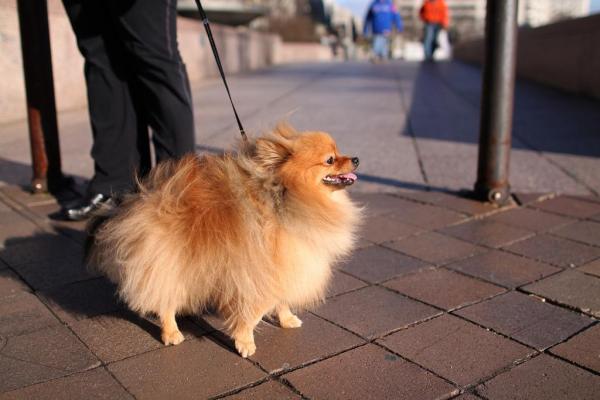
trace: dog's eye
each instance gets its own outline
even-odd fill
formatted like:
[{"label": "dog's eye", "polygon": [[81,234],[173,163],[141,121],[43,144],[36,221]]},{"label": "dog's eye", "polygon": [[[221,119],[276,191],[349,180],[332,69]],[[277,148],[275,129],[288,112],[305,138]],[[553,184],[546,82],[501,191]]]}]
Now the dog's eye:
[{"label": "dog's eye", "polygon": [[332,165],[334,162],[334,157],[331,157],[327,159],[326,162],[327,164]]}]

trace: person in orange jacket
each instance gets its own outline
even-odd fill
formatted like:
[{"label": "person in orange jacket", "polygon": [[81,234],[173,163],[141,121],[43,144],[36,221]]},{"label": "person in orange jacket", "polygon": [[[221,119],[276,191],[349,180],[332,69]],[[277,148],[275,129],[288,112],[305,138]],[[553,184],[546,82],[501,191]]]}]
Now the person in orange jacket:
[{"label": "person in orange jacket", "polygon": [[449,14],[447,5],[444,0],[424,0],[423,4],[420,10],[420,18],[425,23],[423,43],[426,61],[433,60],[433,55],[437,45],[437,39],[440,29],[447,29],[449,22]]}]

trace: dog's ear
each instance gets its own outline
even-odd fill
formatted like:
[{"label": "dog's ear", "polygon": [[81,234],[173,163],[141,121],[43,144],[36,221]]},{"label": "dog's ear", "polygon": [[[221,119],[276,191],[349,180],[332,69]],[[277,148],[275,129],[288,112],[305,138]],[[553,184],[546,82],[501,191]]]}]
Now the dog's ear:
[{"label": "dog's ear", "polygon": [[287,122],[283,121],[279,122],[273,131],[273,135],[279,136],[285,139],[291,140],[298,136],[299,135],[298,131]]},{"label": "dog's ear", "polygon": [[277,140],[266,138],[261,138],[256,140],[256,157],[260,164],[268,168],[275,168],[283,163],[291,154],[291,145],[285,140]]}]

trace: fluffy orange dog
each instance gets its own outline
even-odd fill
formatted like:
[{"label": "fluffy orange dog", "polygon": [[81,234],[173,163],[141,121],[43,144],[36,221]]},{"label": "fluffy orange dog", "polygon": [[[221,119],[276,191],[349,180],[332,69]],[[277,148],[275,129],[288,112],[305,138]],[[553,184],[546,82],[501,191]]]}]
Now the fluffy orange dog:
[{"label": "fluffy orange dog", "polygon": [[103,272],[118,285],[120,297],[134,310],[141,313],[156,313],[161,321],[163,343],[176,345],[185,340],[175,321],[176,314],[196,312],[210,306],[216,308],[223,317],[237,349],[244,358],[256,351],[253,330],[265,314],[275,312],[282,328],[298,328],[303,323],[291,310],[310,306],[323,299],[333,263],[352,249],[361,212],[342,189],[357,179],[353,172],[358,165],[358,159],[340,155],[334,141],[328,134],[320,132],[299,133],[286,125],[280,125],[270,135],[244,143],[238,153],[221,156],[188,156],[180,161],[160,164],[139,187],[139,192],[125,198],[123,202],[95,232],[88,262]]}]

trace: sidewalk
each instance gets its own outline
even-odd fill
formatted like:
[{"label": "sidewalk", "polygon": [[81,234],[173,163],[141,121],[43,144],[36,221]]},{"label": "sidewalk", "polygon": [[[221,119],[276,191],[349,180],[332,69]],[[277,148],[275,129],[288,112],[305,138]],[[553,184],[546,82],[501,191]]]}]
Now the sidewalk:
[{"label": "sidewalk", "polygon": [[[89,275],[82,266],[83,224],[50,221],[47,216],[58,208],[51,196],[31,196],[17,185],[27,183],[29,171],[24,126],[0,126],[0,371],[0,400],[37,398],[244,399],[568,399],[597,399],[600,388],[600,200],[599,137],[595,130],[600,118],[598,103],[527,84],[519,85],[511,182],[514,188],[514,202],[500,209],[462,197],[455,191],[473,186],[477,128],[477,70],[455,63],[426,66],[406,63],[375,66],[368,64],[311,65],[280,68],[233,78],[232,86],[249,132],[269,126],[294,107],[301,107],[289,119],[301,129],[318,128],[334,132],[343,151],[362,157],[358,183],[351,189],[353,197],[367,206],[369,216],[359,244],[351,259],[337,267],[326,303],[300,315],[305,324],[299,330],[283,330],[265,320],[256,334],[258,352],[248,361],[238,356],[214,315],[179,318],[186,340],[179,346],[163,347],[156,321],[136,317],[114,298],[114,287],[101,277]],[[217,151],[229,147],[238,133],[219,82],[211,82],[195,90],[200,151]],[[90,176],[89,134],[84,110],[60,115],[64,169],[82,180]]]}]

